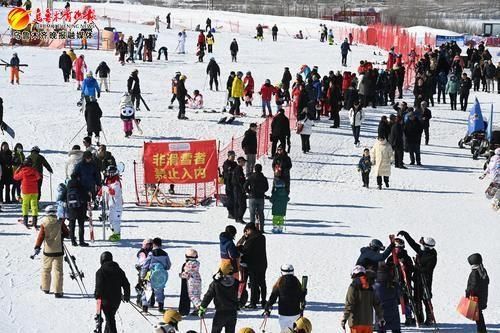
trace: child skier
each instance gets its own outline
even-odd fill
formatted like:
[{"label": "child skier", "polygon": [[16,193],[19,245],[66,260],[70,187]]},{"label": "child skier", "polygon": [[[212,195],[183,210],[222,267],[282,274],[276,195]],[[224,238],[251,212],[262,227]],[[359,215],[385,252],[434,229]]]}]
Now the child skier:
[{"label": "child skier", "polygon": [[482,311],[487,308],[488,292],[489,278],[486,270],[483,265],[482,257],[479,253],[475,253],[468,257],[468,261],[471,266],[472,271],[469,276],[467,286],[466,293],[465,297],[476,297],[478,300],[479,310],[478,320],[476,321],[477,329],[477,333],[482,333],[487,332],[485,323]]},{"label": "child skier", "polygon": [[129,93],[124,93],[120,101],[120,117],[123,122],[123,129],[125,133],[125,137],[127,138],[131,136],[133,132],[133,123],[135,120],[135,109],[132,102],[131,97]]},{"label": "child skier", "polygon": [[163,321],[153,326],[153,333],[174,333],[178,332],[178,324],[181,320],[182,322],[182,317],[180,313],[177,311],[172,309],[168,309],[163,315]]},{"label": "child skier", "polygon": [[113,234],[109,238],[110,241],[119,241],[121,238],[121,218],[123,207],[122,186],[120,176],[115,165],[109,165],[106,171],[106,177],[104,181],[104,185],[102,186],[99,194],[105,198],[105,202],[108,208],[108,216]]},{"label": "child skier", "polygon": [[163,313],[164,309],[164,290],[168,277],[167,271],[171,268],[171,263],[168,254],[161,248],[162,244],[162,240],[159,238],[153,238],[153,249],[149,254],[142,267],[141,272],[141,279],[147,283],[146,291],[143,293],[142,302],[144,312],[148,312],[148,306],[150,303],[148,300],[152,292],[154,292],[155,298],[158,303],[158,310]]},{"label": "child skier", "polygon": [[200,262],[197,260],[198,254],[196,250],[192,248],[187,249],[185,254],[186,262],[183,264],[180,276],[182,280],[181,291],[181,295],[179,305],[179,310],[182,315],[189,315],[190,303],[194,305],[195,309],[192,314],[196,315],[201,302],[201,277],[199,271]]},{"label": "child skier", "polygon": [[203,95],[198,91],[200,90],[194,90],[193,96],[192,97],[188,99],[188,108],[195,109],[203,109],[204,104],[203,101]]},{"label": "child skier", "polygon": [[358,172],[361,172],[362,177],[363,187],[369,188],[369,175],[371,170],[371,166],[370,151],[368,148],[364,148],[363,155],[360,160],[358,164]]},{"label": "child skier", "polygon": [[272,218],[273,226],[272,233],[282,233],[285,222],[286,211],[287,209],[287,204],[289,200],[288,194],[286,190],[285,182],[281,179],[275,178],[271,197],[273,220]]},{"label": "child skier", "polygon": [[[136,255],[137,261],[135,267],[138,272],[138,282],[135,288],[137,293],[136,304],[140,306],[142,305],[142,296],[144,292],[145,288],[143,280],[141,278],[141,271],[144,264],[151,251],[152,251],[153,241],[151,238],[148,238],[143,240],[141,248]],[[153,300],[154,304],[154,295],[151,295]]]},{"label": "child skier", "polygon": [[56,206],[57,208],[57,219],[62,221],[63,222],[67,219],[66,208],[67,188],[64,183],[60,183],[57,188]]},{"label": "child skier", "polygon": [[41,178],[40,174],[33,166],[32,159],[29,157],[25,159],[23,164],[14,174],[13,179],[21,182],[22,204],[22,210],[23,222],[26,227],[29,228],[28,223],[28,211],[31,207],[32,217],[32,224],[37,230],[38,206],[38,183]]},{"label": "child skier", "polygon": [[328,41],[329,45],[333,45],[334,43],[334,37],[332,29],[329,29],[328,34]]}]

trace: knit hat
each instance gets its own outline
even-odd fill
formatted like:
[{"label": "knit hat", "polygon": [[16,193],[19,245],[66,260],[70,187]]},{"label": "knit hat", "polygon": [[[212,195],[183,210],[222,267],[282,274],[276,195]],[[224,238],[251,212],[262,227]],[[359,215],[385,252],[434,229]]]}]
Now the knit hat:
[{"label": "knit hat", "polygon": [[231,275],[233,272],[233,267],[230,261],[226,261],[221,262],[219,269],[220,273],[223,275]]},{"label": "knit hat", "polygon": [[187,249],[185,253],[185,257],[190,259],[194,259],[198,258],[198,253],[195,249],[191,248]]}]

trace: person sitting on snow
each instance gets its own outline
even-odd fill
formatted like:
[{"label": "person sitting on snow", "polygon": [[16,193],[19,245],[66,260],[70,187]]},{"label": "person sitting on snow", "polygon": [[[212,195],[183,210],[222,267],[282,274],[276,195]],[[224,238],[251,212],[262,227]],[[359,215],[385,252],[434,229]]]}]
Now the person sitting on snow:
[{"label": "person sitting on snow", "polygon": [[203,99],[203,95],[198,91],[200,90],[194,90],[193,96],[187,99],[188,108],[195,109],[203,109],[204,104]]}]

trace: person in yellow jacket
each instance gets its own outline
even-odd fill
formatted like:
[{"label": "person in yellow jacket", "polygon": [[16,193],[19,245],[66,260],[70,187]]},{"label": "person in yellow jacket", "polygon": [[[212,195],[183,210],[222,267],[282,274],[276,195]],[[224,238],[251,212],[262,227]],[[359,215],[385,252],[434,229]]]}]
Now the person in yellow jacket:
[{"label": "person in yellow jacket", "polygon": [[209,31],[206,36],[207,48],[207,52],[209,53],[213,53],[213,45],[215,41],[214,38],[213,34]]},{"label": "person in yellow jacket", "polygon": [[[67,52],[67,54],[70,58],[71,60],[72,65],[77,58],[77,56],[72,48]],[[73,80],[76,76],[75,72],[72,66],[71,73],[71,78],[73,78]]]},{"label": "person in yellow jacket", "polygon": [[244,85],[242,80],[243,74],[241,71],[238,71],[236,76],[233,81],[232,86],[231,93],[231,97],[234,101],[229,112],[232,115],[240,115],[240,102],[242,97],[243,99],[244,91]]}]

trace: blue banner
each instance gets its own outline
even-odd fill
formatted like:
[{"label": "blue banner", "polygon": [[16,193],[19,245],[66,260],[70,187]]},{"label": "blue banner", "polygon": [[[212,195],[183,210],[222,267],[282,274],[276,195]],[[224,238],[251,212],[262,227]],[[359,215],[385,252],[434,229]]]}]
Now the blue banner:
[{"label": "blue banner", "polygon": [[468,133],[469,135],[475,132],[480,132],[485,130],[485,126],[479,102],[476,97],[473,107],[471,108],[468,120]]},{"label": "blue banner", "polygon": [[440,45],[445,44],[448,42],[455,41],[459,46],[463,46],[465,41],[464,35],[452,36],[436,35],[436,46],[442,46]]}]

